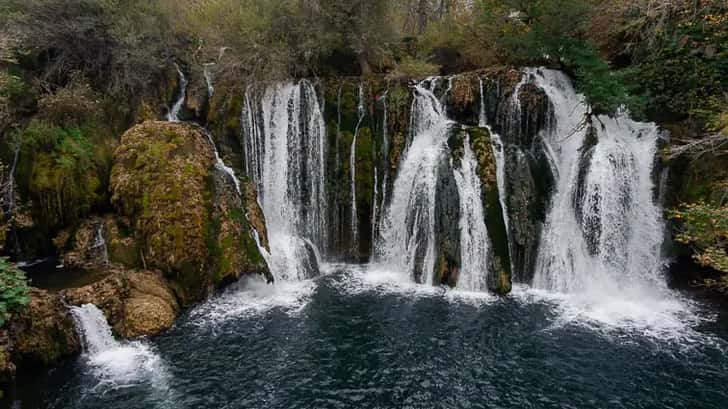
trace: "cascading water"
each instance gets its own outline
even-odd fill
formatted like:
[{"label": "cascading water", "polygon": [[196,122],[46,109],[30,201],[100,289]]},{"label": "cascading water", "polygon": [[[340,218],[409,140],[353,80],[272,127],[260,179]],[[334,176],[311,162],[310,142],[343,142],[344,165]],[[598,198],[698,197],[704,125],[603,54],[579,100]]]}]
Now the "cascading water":
[{"label": "cascading water", "polygon": [[106,241],[104,235],[104,225],[101,221],[96,227],[96,231],[94,241],[90,248],[93,257],[101,262],[101,263],[106,265],[109,264],[108,250]]},{"label": "cascading water", "polygon": [[258,188],[259,199],[266,218],[271,250],[270,268],[277,280],[302,280],[318,274],[318,252],[326,241],[326,220],[325,133],[325,126],[315,89],[308,81],[303,80],[297,83],[281,83],[267,87],[259,102],[253,102],[252,98],[247,98],[243,110],[243,137],[248,174]]},{"label": "cascading water", "polygon": [[653,200],[652,172],[659,134],[656,125],[633,122],[625,114],[614,118],[600,116],[588,124],[583,123],[588,108],[574,90],[566,76],[556,71],[541,70],[530,72],[554,104],[556,124],[548,133],[545,142],[554,154],[553,166],[556,170],[557,184],[542,236],[534,285],[553,291],[570,293],[596,287],[618,291],[638,285],[665,285],[659,274],[661,269],[660,250],[663,238],[663,225],[660,208]]},{"label": "cascading water", "polygon": [[358,254],[358,216],[356,190],[356,146],[360,127],[366,113],[364,105],[364,91],[363,84],[360,84],[358,91],[358,105],[357,107],[358,119],[352,141],[350,153],[351,199],[351,221],[352,249],[354,255]]},{"label": "cascading water", "polygon": [[203,74],[207,87],[208,94],[208,98],[212,98],[215,90],[214,87],[212,78],[213,74],[212,73],[212,68],[217,64],[213,62],[211,63],[207,63],[203,64]]},{"label": "cascading water", "polygon": [[458,289],[469,291],[484,291],[488,289],[487,274],[490,269],[488,262],[489,253],[491,246],[485,222],[485,213],[482,200],[481,182],[477,172],[477,160],[470,146],[470,139],[466,137],[463,144],[463,156],[460,162],[460,168],[455,168],[454,175],[459,194],[460,212],[459,224],[460,232],[461,267],[457,284]]},{"label": "cascading water", "polygon": [[550,70],[530,70],[526,72],[544,90],[554,106],[555,122],[543,138],[550,152],[556,181],[555,189],[542,233],[533,286],[554,293],[571,295],[576,301],[574,314],[607,323],[636,323],[652,328],[668,329],[681,326],[680,317],[690,308],[669,291],[662,275],[664,264],[661,251],[664,235],[664,224],[660,205],[656,200],[653,170],[661,132],[654,124],[634,122],[621,112],[614,117],[601,116],[588,118],[588,108],[564,74]]},{"label": "cascading water", "polygon": [[382,215],[380,231],[376,246],[376,263],[393,270],[406,272],[412,280],[427,283],[433,283],[435,259],[435,199],[439,165],[445,156],[447,149],[447,139],[453,122],[448,119],[437,97],[423,84],[415,85],[412,111],[409,146],[401,161],[399,172],[395,180],[390,203]]},{"label": "cascading water", "polygon": [[174,63],[175,67],[177,71],[179,79],[179,94],[175,102],[172,107],[169,111],[167,116],[167,120],[171,122],[179,121],[179,114],[185,102],[187,87],[188,83],[187,79],[181,69],[177,63]]},{"label": "cascading water", "polygon": [[69,307],[78,332],[83,342],[84,355],[93,375],[97,378],[100,384],[107,384],[112,387],[117,387],[134,384],[144,380],[151,383],[153,387],[167,389],[166,380],[166,369],[161,359],[148,343],[137,341],[129,341],[119,342],[113,337],[111,329],[102,311],[93,304],[87,304],[80,306],[73,306]]}]

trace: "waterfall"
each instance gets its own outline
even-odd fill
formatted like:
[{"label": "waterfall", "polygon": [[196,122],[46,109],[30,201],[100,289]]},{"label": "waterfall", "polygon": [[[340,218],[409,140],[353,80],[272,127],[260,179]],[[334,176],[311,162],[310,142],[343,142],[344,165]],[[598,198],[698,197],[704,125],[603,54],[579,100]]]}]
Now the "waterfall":
[{"label": "waterfall", "polygon": [[167,371],[162,360],[149,344],[141,341],[117,341],[113,336],[112,331],[102,311],[93,304],[85,304],[81,306],[73,306],[69,307],[72,316],[83,345],[83,356],[93,375],[100,381],[100,385],[115,388],[125,385],[137,384],[141,382],[149,382],[155,389],[167,389]]},{"label": "waterfall", "polygon": [[383,143],[382,150],[383,148],[384,171],[384,178],[382,186],[382,204],[386,203],[387,195],[388,179],[390,167],[390,161],[389,152],[390,148],[388,116],[388,106],[387,101],[388,89],[382,97],[383,109],[383,125],[382,134]]},{"label": "waterfall", "polygon": [[453,123],[445,115],[444,108],[434,94],[427,88],[424,82],[414,88],[409,146],[402,159],[394,184],[390,202],[382,215],[380,231],[376,246],[376,262],[396,271],[407,272],[411,279],[429,284],[433,282],[435,259],[435,199],[439,165],[445,156],[449,131]]},{"label": "waterfall", "polygon": [[459,226],[460,230],[461,267],[457,285],[458,289],[470,291],[484,291],[488,289],[487,280],[488,258],[491,245],[485,223],[485,213],[482,200],[481,182],[477,172],[477,160],[470,146],[469,137],[466,137],[463,144],[463,155],[459,169],[455,169],[454,174],[459,196],[460,210]]},{"label": "waterfall", "polygon": [[661,276],[662,264],[660,252],[664,229],[661,209],[654,199],[655,184],[652,178],[654,161],[660,132],[654,124],[634,122],[622,112],[615,117],[599,116],[586,123],[588,108],[564,74],[550,70],[531,70],[530,73],[554,104],[556,124],[547,133],[544,143],[549,147],[557,177],[556,187],[542,234],[534,282],[536,287],[564,293],[591,291],[602,293],[615,293],[642,288],[665,288],[665,283]]},{"label": "waterfall", "polygon": [[109,263],[108,250],[104,235],[104,223],[102,220],[96,227],[96,231],[94,241],[91,245],[90,250],[93,254],[92,255],[95,259],[100,260],[103,264],[108,265]]},{"label": "waterfall", "polygon": [[[371,236],[373,239],[376,235],[378,215],[379,210],[378,209],[378,173],[376,165],[373,170],[374,172],[373,195],[372,203],[373,211],[372,209],[371,230]],[[374,248],[374,241],[372,238],[372,249]]]},{"label": "waterfall", "polygon": [[171,108],[168,113],[167,120],[171,122],[175,122],[179,121],[179,114],[185,101],[188,82],[184,74],[181,69],[177,63],[174,63],[175,67],[177,71],[179,79],[179,94],[176,101]]},{"label": "waterfall", "polygon": [[352,250],[355,257],[358,253],[358,217],[356,191],[356,145],[361,124],[365,116],[364,97],[363,83],[360,83],[358,93],[358,105],[357,110],[358,116],[358,120],[353,137],[350,153],[350,165],[351,187],[351,223],[352,245]]},{"label": "waterfall", "polygon": [[260,99],[256,101],[248,92],[244,106],[243,137],[248,175],[257,186],[260,203],[266,218],[271,252],[270,269],[277,280],[299,280],[309,278],[318,273],[318,252],[326,241],[326,219],[327,215],[325,159],[325,124],[315,89],[310,82],[303,80],[296,83],[280,83],[268,86]]},{"label": "waterfall", "polygon": [[108,324],[106,318],[101,310],[92,304],[85,304],[81,306],[71,306],[70,310],[79,333],[83,342],[84,351],[89,354],[97,354],[109,350],[120,348],[121,344],[113,337],[111,328]]},{"label": "waterfall", "polygon": [[213,83],[212,76],[211,67],[213,67],[217,64],[213,62],[214,63],[207,63],[203,64],[203,75],[205,79],[206,84],[208,93],[208,99],[212,97],[215,91]]}]

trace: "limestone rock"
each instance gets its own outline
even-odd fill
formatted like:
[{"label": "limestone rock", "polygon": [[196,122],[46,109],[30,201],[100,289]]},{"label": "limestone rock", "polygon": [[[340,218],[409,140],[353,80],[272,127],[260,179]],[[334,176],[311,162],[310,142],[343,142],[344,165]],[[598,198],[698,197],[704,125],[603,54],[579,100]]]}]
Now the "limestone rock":
[{"label": "limestone rock", "polygon": [[147,271],[128,271],[118,270],[113,272],[106,278],[93,284],[81,288],[66,290],[64,294],[66,301],[71,305],[93,304],[101,309],[115,332],[121,336],[127,338],[157,335],[171,327],[180,309],[176,299],[166,279],[159,273]]},{"label": "limestone rock", "polygon": [[25,310],[13,317],[9,325],[9,331],[11,336],[13,361],[17,364],[21,363],[33,365],[37,364],[46,365],[58,362],[64,357],[78,353],[80,349],[80,343],[71,315],[63,304],[59,296],[40,289],[32,288],[30,293],[31,301]]},{"label": "limestone rock", "polygon": [[236,190],[232,180],[215,166],[214,148],[204,130],[192,124],[161,122],[146,122],[129,130],[122,136],[121,143],[116,152],[111,177],[112,202],[122,216],[128,217],[132,235],[140,246],[143,267],[161,270],[170,281],[178,298],[185,306],[201,300],[222,283],[234,280],[247,273],[269,274],[267,266],[257,247],[245,215],[251,213]]}]

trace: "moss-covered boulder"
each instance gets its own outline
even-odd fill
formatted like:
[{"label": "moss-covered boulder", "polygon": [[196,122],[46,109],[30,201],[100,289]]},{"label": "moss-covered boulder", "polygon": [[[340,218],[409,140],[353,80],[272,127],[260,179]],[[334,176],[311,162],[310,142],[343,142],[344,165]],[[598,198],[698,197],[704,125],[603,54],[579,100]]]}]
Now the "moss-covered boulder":
[{"label": "moss-covered boulder", "polygon": [[203,299],[221,283],[237,279],[241,274],[254,273],[269,275],[267,266],[256,245],[251,228],[245,216],[248,212],[231,179],[216,166],[213,147],[204,130],[191,124],[162,122],[146,122],[129,130],[122,136],[120,146],[116,151],[111,177],[112,203],[121,215],[129,218],[130,228],[140,247],[142,266],[163,271],[184,306]]},{"label": "moss-covered boulder", "polygon": [[115,332],[120,336],[128,338],[156,335],[166,330],[172,326],[180,308],[168,281],[164,278],[162,274],[148,271],[130,271],[116,270],[104,279],[93,284],[79,288],[64,291],[63,295],[68,303],[74,305],[93,304],[101,309]]},{"label": "moss-covered boulder", "polygon": [[15,315],[9,324],[9,331],[11,340],[13,361],[17,365],[29,366],[38,365],[48,365],[58,362],[65,357],[73,355],[80,351],[80,341],[76,332],[72,317],[59,296],[40,289],[32,288],[30,294],[31,301],[27,308],[20,313]]}]

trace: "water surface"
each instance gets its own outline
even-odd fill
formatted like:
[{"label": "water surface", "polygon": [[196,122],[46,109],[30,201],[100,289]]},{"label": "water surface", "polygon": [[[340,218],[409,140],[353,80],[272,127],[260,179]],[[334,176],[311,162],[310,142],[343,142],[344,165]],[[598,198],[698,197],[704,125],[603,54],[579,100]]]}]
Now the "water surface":
[{"label": "water surface", "polygon": [[608,300],[599,303],[517,287],[512,295],[504,298],[393,282],[392,274],[367,272],[364,267],[334,266],[329,274],[312,281],[268,287],[254,283],[243,284],[184,314],[170,332],[152,340],[126,344],[106,360],[86,355],[18,385],[18,408],[390,408],[725,408],[728,401],[728,326],[715,322],[701,306],[679,295],[651,306],[651,315],[642,313],[649,305]]}]

